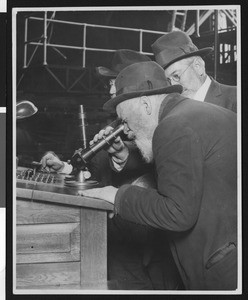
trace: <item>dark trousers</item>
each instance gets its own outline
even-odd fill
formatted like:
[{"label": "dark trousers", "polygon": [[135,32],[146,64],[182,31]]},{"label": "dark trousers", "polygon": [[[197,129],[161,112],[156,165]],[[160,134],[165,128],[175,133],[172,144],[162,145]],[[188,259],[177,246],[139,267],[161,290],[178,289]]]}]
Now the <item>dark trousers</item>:
[{"label": "dark trousers", "polygon": [[169,245],[165,238],[165,233],[159,230],[136,224],[123,220],[120,216],[116,216],[112,219],[109,219],[108,224],[108,273],[109,280],[115,282],[116,289],[131,290],[167,290],[184,289],[176,266],[169,248]]}]

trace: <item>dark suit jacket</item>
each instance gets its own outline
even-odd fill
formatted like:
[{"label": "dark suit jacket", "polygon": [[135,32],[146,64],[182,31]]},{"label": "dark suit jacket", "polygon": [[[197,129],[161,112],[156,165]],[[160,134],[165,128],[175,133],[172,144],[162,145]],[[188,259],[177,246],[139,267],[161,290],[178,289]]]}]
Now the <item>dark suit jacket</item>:
[{"label": "dark suit jacket", "polygon": [[211,79],[211,83],[208,91],[204,100],[204,102],[206,102],[214,104],[228,109],[231,110],[236,113],[237,111],[237,90],[235,86],[232,86],[221,84],[216,81],[212,78]]},{"label": "dark suit jacket", "polygon": [[[237,157],[236,148],[236,114],[226,109],[205,103],[184,98],[178,94],[167,96],[162,104],[161,109],[160,121],[154,133],[153,140],[153,151],[157,174],[157,189],[148,189],[136,186],[126,185],[119,188],[115,200],[115,212],[125,219],[138,224],[146,225],[165,230],[171,240],[171,249],[182,278],[187,289],[211,289],[215,287],[212,272],[216,272],[215,268],[220,266],[220,262],[214,265],[221,257],[220,253],[225,254],[230,244],[236,248],[237,230],[237,184],[236,161]],[[221,282],[217,284],[217,288],[222,289]],[[224,251],[215,252],[223,247]]]}]

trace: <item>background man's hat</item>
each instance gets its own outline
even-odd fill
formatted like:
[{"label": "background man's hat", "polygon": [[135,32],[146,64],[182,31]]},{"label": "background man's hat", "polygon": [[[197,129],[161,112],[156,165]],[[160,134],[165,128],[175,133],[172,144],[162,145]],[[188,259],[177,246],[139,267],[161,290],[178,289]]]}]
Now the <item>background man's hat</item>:
[{"label": "background man's hat", "polygon": [[127,67],[121,71],[117,77],[115,82],[116,88],[116,97],[110,99],[104,104],[103,109],[109,111],[113,111],[118,104],[126,100],[142,96],[154,95],[159,94],[167,94],[176,92],[181,93],[183,89],[181,85],[170,85],[165,75],[164,71],[156,62],[152,61],[144,62],[135,63]]},{"label": "background man's hat", "polygon": [[164,35],[158,39],[151,45],[155,58],[156,62],[165,69],[173,63],[180,60],[193,56],[199,56],[204,57],[214,49],[210,47],[199,49],[194,45],[190,37],[185,33],[181,31],[174,31]]},{"label": "background man's hat", "polygon": [[109,78],[116,78],[120,71],[124,69],[126,67],[134,63],[147,61],[151,61],[151,59],[147,56],[138,52],[132,50],[126,49],[120,49],[115,52],[111,63],[111,69],[102,66],[98,67],[96,67],[96,70],[99,75],[104,76]]}]

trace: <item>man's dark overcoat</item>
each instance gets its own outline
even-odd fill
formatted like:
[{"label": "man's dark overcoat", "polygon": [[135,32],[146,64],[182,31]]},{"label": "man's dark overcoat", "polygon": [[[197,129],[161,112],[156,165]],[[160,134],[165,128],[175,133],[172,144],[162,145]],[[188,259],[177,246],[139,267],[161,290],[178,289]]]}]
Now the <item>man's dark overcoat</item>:
[{"label": "man's dark overcoat", "polygon": [[161,105],[159,123],[154,133],[153,140],[153,151],[157,177],[157,189],[150,189],[129,185],[124,185],[119,188],[115,200],[115,212],[128,221],[161,229],[166,232],[165,241],[169,237],[172,252],[186,289],[201,290],[236,289],[237,263],[237,132],[236,114],[224,108],[214,105],[185,98],[178,94],[172,94],[167,96]]},{"label": "man's dark overcoat", "polygon": [[211,103],[228,109],[236,113],[237,111],[237,90],[236,86],[231,86],[222,84],[216,81],[212,78],[211,79],[211,83],[205,98],[204,101],[205,102]]}]

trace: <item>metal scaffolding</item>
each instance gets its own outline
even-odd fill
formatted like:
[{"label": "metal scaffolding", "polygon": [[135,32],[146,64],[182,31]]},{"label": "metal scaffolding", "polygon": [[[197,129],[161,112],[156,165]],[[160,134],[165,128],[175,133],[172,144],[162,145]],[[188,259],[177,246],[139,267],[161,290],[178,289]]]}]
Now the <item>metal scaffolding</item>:
[{"label": "metal scaffolding", "polygon": [[[87,44],[87,32],[88,28],[100,28],[123,31],[133,32],[137,32],[139,37],[139,48],[137,51],[146,55],[153,55],[153,53],[143,51],[143,40],[144,34],[153,34],[162,35],[168,33],[166,32],[149,30],[131,28],[112,26],[108,26],[67,21],[55,19],[56,14],[55,10],[49,18],[48,16],[48,11],[44,11],[44,17],[29,16],[25,18],[24,50],[23,67],[23,72],[18,81],[17,87],[19,86],[25,74],[25,70],[30,67],[39,47],[43,47],[43,59],[42,63],[45,69],[56,81],[64,91],[68,92],[72,91],[76,84],[78,83],[85,89],[85,85],[83,86],[81,80],[89,71],[86,70],[87,51],[104,52],[115,52],[115,49],[108,49],[88,47]],[[64,24],[78,26],[83,28],[82,45],[80,46],[51,43],[51,37],[49,38],[47,33],[50,25],[55,23],[60,24]],[[78,50],[82,52],[82,65],[77,67],[57,65],[52,65],[48,63],[48,48],[51,48],[58,53],[61,57],[66,59],[66,56],[62,53],[62,49]],[[40,37],[28,39],[29,25],[30,19],[39,22],[43,22],[43,33]],[[65,70],[65,81],[63,82],[55,73],[55,69]],[[81,74],[76,76],[73,82],[69,82],[70,75],[79,70],[81,70]],[[32,46],[35,47],[30,56],[28,56],[28,48]],[[94,90],[97,86],[90,87],[87,92]]]},{"label": "metal scaffolding", "polygon": [[[190,35],[194,35],[195,38],[200,38],[202,35],[202,39],[203,39],[210,35],[213,35],[214,59],[214,63],[213,76],[216,80],[218,74],[220,74],[222,68],[223,70],[229,64],[235,63],[237,59],[237,49],[236,34],[232,34],[233,38],[231,42],[229,37],[230,37],[232,32],[236,33],[237,21],[237,15],[236,10],[232,9],[227,10],[196,10],[195,22],[186,30],[186,33]],[[209,32],[202,32],[200,35],[200,26],[209,19],[211,27]],[[225,25],[221,28],[220,13],[224,15],[226,19]],[[224,70],[221,72],[226,72]]]},{"label": "metal scaffolding", "polygon": [[[30,68],[34,59],[37,55],[38,49],[42,49],[42,62],[43,70],[53,78],[64,92],[77,93],[76,86],[88,94],[102,92],[98,89],[101,85],[101,77],[96,81],[92,80],[94,76],[90,69],[86,67],[87,55],[88,52],[101,52],[112,53],[116,51],[115,49],[105,49],[98,47],[89,47],[87,40],[88,32],[90,28],[105,29],[116,31],[129,32],[135,32],[138,36],[138,47],[137,51],[143,54],[152,56],[153,53],[144,51],[144,47],[143,43],[145,34],[154,34],[159,36],[167,33],[170,31],[179,29],[184,31],[188,34],[197,37],[204,36],[203,32],[200,35],[200,27],[207,19],[212,18],[213,25],[211,31],[214,36],[213,44],[215,49],[214,56],[214,78],[217,74],[217,65],[232,62],[236,59],[236,41],[231,45],[227,45],[221,44],[218,40],[219,31],[218,26],[218,13],[220,10],[196,10],[195,20],[191,26],[186,26],[186,21],[188,14],[188,10],[174,10],[172,13],[172,19],[167,31],[157,31],[123,27],[99,25],[56,19],[56,11],[43,11],[43,17],[33,16],[25,16],[23,63],[22,71],[17,82],[17,89],[23,79],[28,68]],[[74,26],[82,28],[82,42],[80,46],[55,43],[52,42],[52,29],[55,24],[61,24]],[[62,51],[68,49],[78,51],[82,54],[80,66],[74,66],[59,64],[50,64],[49,59],[50,51],[47,49],[52,49],[57,55],[66,61],[66,56]],[[236,29],[237,23],[237,16],[235,10],[221,10],[231,24],[231,27],[221,31],[222,32],[228,31]],[[42,28],[42,33],[40,37],[31,38],[32,27],[28,25],[31,20],[41,24]]]}]

